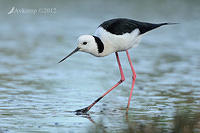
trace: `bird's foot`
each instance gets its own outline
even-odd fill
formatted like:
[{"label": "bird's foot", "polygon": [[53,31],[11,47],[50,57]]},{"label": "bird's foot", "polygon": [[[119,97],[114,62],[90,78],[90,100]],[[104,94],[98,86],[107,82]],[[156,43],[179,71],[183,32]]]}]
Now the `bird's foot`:
[{"label": "bird's foot", "polygon": [[86,113],[90,110],[89,109],[88,107],[74,111],[76,112],[76,115],[83,115],[88,114]]}]

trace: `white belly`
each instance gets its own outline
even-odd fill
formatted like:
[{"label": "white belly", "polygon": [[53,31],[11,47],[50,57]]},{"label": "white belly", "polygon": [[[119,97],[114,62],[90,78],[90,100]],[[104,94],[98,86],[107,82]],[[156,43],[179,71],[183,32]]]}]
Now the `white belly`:
[{"label": "white belly", "polygon": [[126,33],[122,35],[116,35],[109,32],[108,32],[101,27],[99,27],[96,31],[94,35],[99,37],[102,41],[104,44],[105,49],[106,47],[105,51],[106,50],[105,52],[113,52],[124,51],[137,46],[140,40],[141,36],[140,34],[139,36],[139,29],[136,29],[130,33]]}]

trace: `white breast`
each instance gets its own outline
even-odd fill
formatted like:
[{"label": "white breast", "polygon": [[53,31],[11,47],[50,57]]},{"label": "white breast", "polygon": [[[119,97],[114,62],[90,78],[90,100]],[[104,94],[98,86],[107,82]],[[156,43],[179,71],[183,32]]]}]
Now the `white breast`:
[{"label": "white breast", "polygon": [[105,49],[103,50],[105,50],[105,54],[108,53],[116,52],[120,51],[124,51],[133,47],[137,46],[140,40],[141,36],[140,34],[139,36],[139,29],[136,29],[130,33],[126,33],[122,35],[116,35],[109,32],[108,32],[101,27],[99,27],[96,31],[94,35],[99,37],[104,44]]}]

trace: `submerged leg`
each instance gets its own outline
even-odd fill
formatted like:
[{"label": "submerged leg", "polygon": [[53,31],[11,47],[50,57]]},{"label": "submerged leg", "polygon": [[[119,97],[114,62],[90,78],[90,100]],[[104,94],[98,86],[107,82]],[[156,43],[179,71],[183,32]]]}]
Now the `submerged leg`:
[{"label": "submerged leg", "polygon": [[127,114],[128,112],[128,111],[131,99],[134,86],[136,77],[136,74],[132,64],[130,56],[128,52],[128,50],[126,50],[126,52],[130,66],[131,66],[131,70],[133,75],[132,76],[132,84],[131,91],[129,97],[127,106],[126,111]]},{"label": "submerged leg", "polygon": [[116,56],[119,68],[121,77],[120,81],[119,81],[110,89],[106,92],[100,97],[93,102],[92,104],[85,108],[78,110],[74,111],[77,113],[75,114],[81,114],[86,113],[99,101],[106,95],[120,84],[125,80],[124,74],[120,63],[119,57],[117,51],[116,54],[115,52]]}]

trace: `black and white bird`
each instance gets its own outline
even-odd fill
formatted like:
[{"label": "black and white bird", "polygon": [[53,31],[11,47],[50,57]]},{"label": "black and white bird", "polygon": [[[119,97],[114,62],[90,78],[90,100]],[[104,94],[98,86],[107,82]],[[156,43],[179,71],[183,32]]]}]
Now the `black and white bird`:
[{"label": "black and white bird", "polygon": [[78,51],[89,53],[97,57],[101,57],[106,56],[112,53],[115,53],[116,57],[118,63],[121,76],[121,78],[115,85],[96,100],[90,105],[85,108],[78,110],[76,110],[77,114],[86,113],[100,100],[112,90],[125,80],[125,79],[118,55],[118,52],[122,52],[125,51],[132,71],[132,85],[131,90],[126,109],[126,112],[128,112],[129,107],[133,89],[135,84],[136,74],[132,64],[130,56],[128,52],[129,49],[135,47],[139,44],[140,41],[142,36],[147,32],[154,29],[164,25],[174,24],[176,23],[162,23],[156,24],[144,22],[136,21],[131,19],[123,18],[115,18],[117,19],[113,19],[106,21],[99,25],[99,26],[94,34],[95,35],[82,35],[78,38],[77,43],[77,48],[59,62],[60,63],[73,54]]}]

